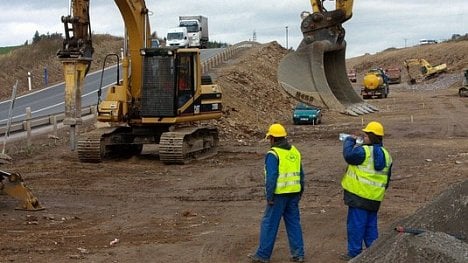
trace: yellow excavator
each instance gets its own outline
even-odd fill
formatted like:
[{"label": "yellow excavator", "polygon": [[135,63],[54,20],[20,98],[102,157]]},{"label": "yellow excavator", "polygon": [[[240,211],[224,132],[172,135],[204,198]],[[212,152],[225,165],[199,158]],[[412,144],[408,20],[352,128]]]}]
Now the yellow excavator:
[{"label": "yellow excavator", "polygon": [[10,173],[2,170],[0,170],[0,193],[4,193],[20,201],[19,206],[15,209],[22,210],[41,210],[45,209],[41,205],[36,197],[32,193],[30,189],[25,185],[21,174],[14,172]]},{"label": "yellow excavator", "polygon": [[446,63],[435,66],[433,66],[428,62],[424,59],[404,59],[404,65],[410,79],[409,84],[415,84],[419,80],[423,80],[433,78],[443,72],[447,71],[447,67]]},{"label": "yellow excavator", "polygon": [[342,24],[352,17],[353,0],[336,0],[335,10],[327,11],[324,5],[325,0],[311,0],[313,13],[303,11],[301,15],[302,20],[301,29],[304,37],[297,50],[286,55],[281,61],[278,68],[278,81],[287,93],[305,103],[355,116],[378,111],[376,107],[365,102],[354,90],[347,76],[345,57],[346,46],[345,31]]},{"label": "yellow excavator", "polygon": [[148,16],[150,12],[143,0],[114,0],[124,20],[126,36],[124,42],[124,55],[122,59],[122,80],[109,87],[106,98],[101,98],[101,86],[98,93],[97,121],[109,124],[90,132],[82,134],[75,140],[75,126],[81,124],[81,90],[92,59],[93,52],[89,12],[90,0],[71,0],[70,15],[62,17],[65,29],[65,37],[62,48],[57,54],[63,64],[65,79],[65,124],[70,126],[70,138],[72,150],[77,150],[79,159],[84,162],[99,162],[108,156],[135,155],[141,153],[144,144],[159,144],[159,158],[165,163],[186,163],[191,160],[211,156],[217,153],[218,139],[218,129],[206,122],[222,117],[222,96],[221,89],[213,83],[210,76],[202,76],[202,72],[199,49],[193,48],[180,49],[168,47],[152,47],[149,20]]}]

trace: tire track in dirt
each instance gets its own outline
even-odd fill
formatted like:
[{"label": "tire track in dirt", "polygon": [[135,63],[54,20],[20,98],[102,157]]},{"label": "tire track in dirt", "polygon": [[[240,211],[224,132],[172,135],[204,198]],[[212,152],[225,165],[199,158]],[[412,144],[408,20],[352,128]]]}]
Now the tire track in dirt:
[{"label": "tire track in dirt", "polygon": [[434,106],[434,112],[439,116],[441,121],[440,125],[441,131],[440,135],[444,137],[466,137],[468,133],[468,127],[466,123],[462,121],[468,117],[468,113],[466,107],[463,103],[460,98],[450,98],[452,99],[442,101],[438,100],[431,104]]}]

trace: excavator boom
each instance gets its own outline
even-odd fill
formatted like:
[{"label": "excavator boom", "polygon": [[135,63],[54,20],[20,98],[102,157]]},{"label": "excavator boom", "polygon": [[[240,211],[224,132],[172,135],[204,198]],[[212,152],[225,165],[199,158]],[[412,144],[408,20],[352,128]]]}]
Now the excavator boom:
[{"label": "excavator boom", "polygon": [[288,94],[305,103],[355,116],[376,111],[376,107],[364,102],[360,96],[355,92],[347,76],[345,57],[346,43],[344,39],[346,33],[341,24],[351,18],[352,12],[353,0],[336,0],[335,10],[327,11],[322,3],[326,0],[311,0],[313,13],[302,12],[302,19],[301,28],[304,38],[295,52],[290,53],[283,58],[278,67],[278,81]]}]

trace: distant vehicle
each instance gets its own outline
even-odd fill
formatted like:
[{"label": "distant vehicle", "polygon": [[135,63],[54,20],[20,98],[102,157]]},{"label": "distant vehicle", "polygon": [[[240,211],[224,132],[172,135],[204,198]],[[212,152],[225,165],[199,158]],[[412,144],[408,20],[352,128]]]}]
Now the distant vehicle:
[{"label": "distant vehicle", "polygon": [[426,39],[421,39],[419,43],[421,45],[433,44],[437,44],[438,42],[436,40]]},{"label": "distant vehicle", "polygon": [[[407,59],[403,62],[410,79],[409,84],[416,84],[418,78],[423,80],[432,78],[437,76],[442,73],[447,71],[447,65],[444,63],[436,66],[432,66],[429,62],[424,59]],[[416,72],[419,74],[415,74],[415,67],[417,68]]]},{"label": "distant vehicle", "polygon": [[357,81],[357,74],[355,69],[349,69],[347,73],[348,78],[351,82],[356,83]]},{"label": "distant vehicle", "polygon": [[186,27],[187,29],[189,41],[189,47],[203,48],[207,48],[209,39],[208,30],[208,18],[203,16],[179,16],[179,27]]},{"label": "distant vehicle", "polygon": [[151,38],[151,47],[156,48],[160,47],[160,43],[158,39],[157,38],[153,38],[152,40]]},{"label": "distant vehicle", "polygon": [[183,27],[176,27],[178,28],[173,28],[169,29],[167,34],[166,41],[166,46],[177,47],[185,48],[189,47],[189,40],[188,35],[187,28]]},{"label": "distant vehicle", "polygon": [[401,83],[401,68],[399,67],[391,67],[385,69],[384,72],[387,75],[388,79],[388,84],[397,84]]},{"label": "distant vehicle", "polygon": [[293,121],[295,125],[302,124],[311,124],[315,125],[321,123],[322,117],[321,109],[317,107],[306,105],[307,104],[300,103],[294,108],[293,115]]},{"label": "distant vehicle", "polygon": [[364,77],[363,82],[363,86],[361,89],[361,94],[363,99],[378,98],[387,98],[389,91],[388,79],[383,69],[379,68],[375,69],[372,69],[367,72]]}]

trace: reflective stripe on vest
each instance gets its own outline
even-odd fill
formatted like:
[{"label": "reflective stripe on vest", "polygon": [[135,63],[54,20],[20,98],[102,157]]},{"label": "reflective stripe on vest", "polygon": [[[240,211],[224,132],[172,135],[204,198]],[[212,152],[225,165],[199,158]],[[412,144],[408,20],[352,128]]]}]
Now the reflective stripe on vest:
[{"label": "reflective stripe on vest", "polygon": [[390,155],[386,149],[382,147],[387,165],[381,171],[377,171],[374,169],[373,146],[364,145],[363,147],[365,151],[365,159],[363,163],[359,165],[349,165],[345,174],[341,182],[343,188],[348,191],[361,197],[366,199],[378,201],[382,201],[384,197],[385,192],[388,181],[388,174],[392,159]]},{"label": "reflective stripe on vest", "polygon": [[[278,157],[279,166],[278,167],[278,176],[276,186],[274,193],[277,194],[293,193],[297,193],[301,191],[300,177],[301,161],[301,156],[299,151],[292,145],[290,150],[274,147],[268,152],[271,153]],[[266,178],[266,172],[265,175]]]}]

